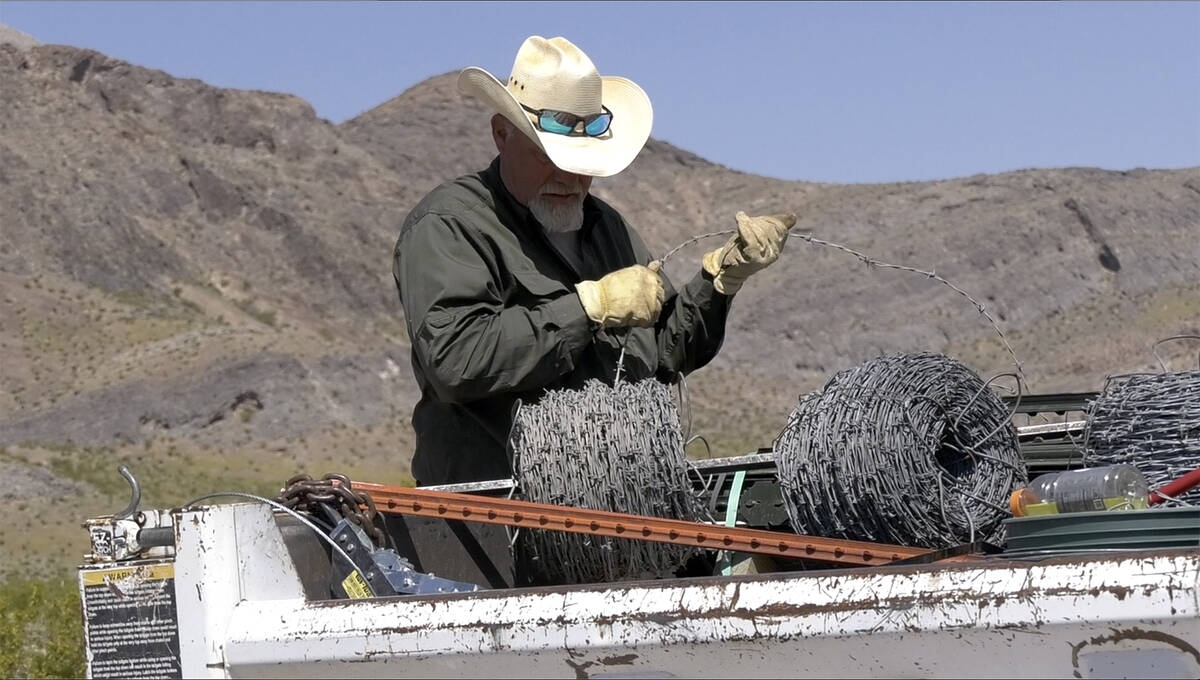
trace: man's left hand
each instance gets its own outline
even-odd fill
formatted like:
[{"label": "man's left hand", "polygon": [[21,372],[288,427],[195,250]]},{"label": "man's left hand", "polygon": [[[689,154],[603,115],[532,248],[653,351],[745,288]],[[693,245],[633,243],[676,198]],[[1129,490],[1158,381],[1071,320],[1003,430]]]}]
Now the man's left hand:
[{"label": "man's left hand", "polygon": [[796,214],[785,214],[750,217],[740,210],[736,215],[739,231],[722,248],[709,252],[703,259],[703,267],[714,279],[714,286],[719,293],[731,296],[739,290],[748,277],[776,261],[786,241],[788,231],[796,222]]}]

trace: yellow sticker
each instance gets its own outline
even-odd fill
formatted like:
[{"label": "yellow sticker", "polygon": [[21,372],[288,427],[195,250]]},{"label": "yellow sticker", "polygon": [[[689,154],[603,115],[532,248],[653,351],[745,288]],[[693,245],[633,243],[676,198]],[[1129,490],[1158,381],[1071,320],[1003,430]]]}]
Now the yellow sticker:
[{"label": "yellow sticker", "polygon": [[1103,499],[1103,509],[1108,510],[1143,509],[1148,506],[1144,498],[1133,498],[1123,497],[1107,497]]},{"label": "yellow sticker", "polygon": [[342,585],[344,590],[351,599],[362,599],[370,597],[370,593],[365,582],[357,571],[353,571],[343,580]]},{"label": "yellow sticker", "polygon": [[174,566],[172,562],[167,564],[144,565],[136,567],[126,567],[83,571],[82,576],[83,586],[99,586],[114,581],[119,581],[133,577],[142,580],[166,580],[174,578]]},{"label": "yellow sticker", "polygon": [[1027,504],[1024,509],[1025,511],[1025,516],[1036,516],[1058,514],[1058,509],[1054,502],[1037,503]]}]

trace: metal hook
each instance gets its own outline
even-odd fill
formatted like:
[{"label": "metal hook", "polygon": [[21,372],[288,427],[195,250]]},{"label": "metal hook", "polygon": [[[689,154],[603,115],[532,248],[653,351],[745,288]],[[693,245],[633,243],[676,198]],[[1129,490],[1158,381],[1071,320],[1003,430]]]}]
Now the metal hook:
[{"label": "metal hook", "polygon": [[131,488],[131,499],[128,505],[120,512],[114,515],[115,519],[131,519],[137,511],[141,496],[140,486],[137,480],[126,465],[122,464],[118,467],[118,471],[121,475],[129,484]]}]

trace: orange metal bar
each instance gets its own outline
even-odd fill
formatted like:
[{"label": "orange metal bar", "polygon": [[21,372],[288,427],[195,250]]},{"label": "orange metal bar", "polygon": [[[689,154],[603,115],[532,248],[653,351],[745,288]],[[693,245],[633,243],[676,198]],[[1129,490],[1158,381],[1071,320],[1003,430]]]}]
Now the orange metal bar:
[{"label": "orange metal bar", "polygon": [[643,540],[764,555],[803,559],[855,566],[879,566],[929,553],[928,549],[809,536],[742,528],[733,528],[694,522],[533,503],[522,501],[353,481],[353,489],[370,494],[379,512],[441,518]]}]

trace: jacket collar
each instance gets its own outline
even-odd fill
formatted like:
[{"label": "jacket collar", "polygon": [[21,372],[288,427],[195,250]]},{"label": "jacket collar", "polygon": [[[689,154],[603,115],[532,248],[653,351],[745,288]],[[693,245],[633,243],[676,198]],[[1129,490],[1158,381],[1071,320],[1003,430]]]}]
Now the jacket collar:
[{"label": "jacket collar", "polygon": [[[496,207],[498,215],[506,212],[515,218],[516,225],[544,236],[545,230],[528,208],[515,199],[504,184],[500,172],[500,158],[498,154],[486,169],[480,173],[481,178],[490,189],[497,203]],[[586,239],[601,216],[599,207],[596,200],[589,192],[585,197],[583,205],[584,217],[580,233],[582,238]]]}]

